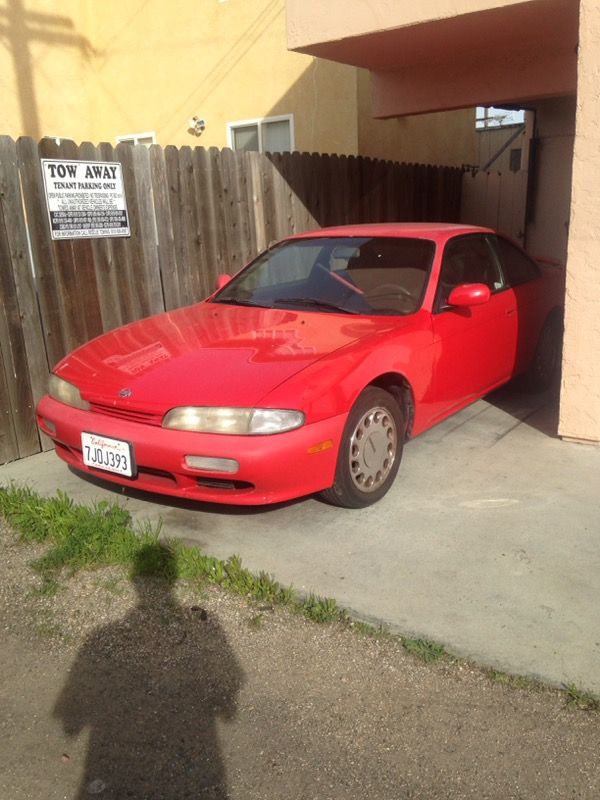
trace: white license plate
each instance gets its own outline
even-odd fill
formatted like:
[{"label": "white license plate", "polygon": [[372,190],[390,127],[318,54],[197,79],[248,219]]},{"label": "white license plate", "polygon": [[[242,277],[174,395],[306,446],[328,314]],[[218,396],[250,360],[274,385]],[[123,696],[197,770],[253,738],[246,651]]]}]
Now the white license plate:
[{"label": "white license plate", "polygon": [[129,477],[133,477],[136,472],[132,445],[128,442],[96,434],[82,432],[81,437],[83,461],[85,465],[98,469]]}]

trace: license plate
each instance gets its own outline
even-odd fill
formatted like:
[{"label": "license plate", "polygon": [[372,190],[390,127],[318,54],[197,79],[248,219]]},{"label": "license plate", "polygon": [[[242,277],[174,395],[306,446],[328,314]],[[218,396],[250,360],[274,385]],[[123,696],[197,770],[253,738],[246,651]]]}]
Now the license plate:
[{"label": "license plate", "polygon": [[136,470],[132,445],[128,442],[96,434],[82,432],[81,437],[83,461],[87,466],[106,471],[133,478]]}]

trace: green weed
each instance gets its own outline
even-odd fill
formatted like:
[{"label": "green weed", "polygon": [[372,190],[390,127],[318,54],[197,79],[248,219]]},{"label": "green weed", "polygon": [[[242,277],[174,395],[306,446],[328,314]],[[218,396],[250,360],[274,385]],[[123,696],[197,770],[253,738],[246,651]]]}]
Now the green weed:
[{"label": "green weed", "polygon": [[446,656],[447,654],[443,646],[437,643],[423,639],[403,638],[401,640],[403,646],[407,652],[425,662],[429,663],[434,662]]},{"label": "green weed", "polygon": [[313,621],[321,623],[330,623],[344,620],[347,615],[337,604],[335,600],[328,598],[322,598],[311,594],[301,602],[300,610],[304,616]]},{"label": "green weed", "polygon": [[528,690],[533,690],[539,688],[539,683],[534,679],[526,676],[516,675],[496,670],[484,670],[492,682],[517,689]]},{"label": "green weed", "polygon": [[30,590],[30,596],[37,598],[45,598],[55,596],[60,588],[58,582],[52,577],[47,576],[43,578],[41,585],[35,587]]},{"label": "green weed", "polygon": [[13,525],[22,541],[27,542],[47,543],[49,547],[45,554],[32,563],[33,568],[47,581],[54,579],[64,567],[75,572],[80,569],[111,565],[128,565],[133,562],[137,553],[147,546],[157,542],[160,528],[144,527],[134,531],[129,513],[116,503],[102,502],[89,506],[75,504],[64,492],[59,491],[54,497],[42,498],[29,489],[14,486],[0,490],[0,513]]},{"label": "green weed", "polygon": [[353,620],[350,625],[354,631],[364,636],[376,639],[391,639],[395,637],[391,634],[383,624],[375,625],[357,620]]},{"label": "green weed", "polygon": [[284,587],[265,572],[255,574],[244,568],[238,555],[224,561],[204,554],[177,541],[159,542],[160,526],[133,526],[129,512],[119,504],[104,501],[88,506],[76,504],[64,493],[59,491],[54,497],[42,498],[29,488],[12,486],[0,489],[0,512],[14,527],[22,541],[48,544],[47,552],[33,563],[34,569],[43,577],[45,592],[56,591],[58,577],[64,568],[74,573],[80,570],[114,565],[128,567],[131,579],[140,576],[156,576],[172,582],[179,578],[200,583],[209,582],[256,601],[280,604],[298,610],[310,619],[321,622],[341,621],[346,617],[333,600],[311,596],[304,600],[298,597],[291,587]]},{"label": "green weed", "polygon": [[566,696],[566,701],[568,706],[579,709],[589,711],[600,711],[600,697],[591,692],[580,689],[574,684],[563,685]]}]

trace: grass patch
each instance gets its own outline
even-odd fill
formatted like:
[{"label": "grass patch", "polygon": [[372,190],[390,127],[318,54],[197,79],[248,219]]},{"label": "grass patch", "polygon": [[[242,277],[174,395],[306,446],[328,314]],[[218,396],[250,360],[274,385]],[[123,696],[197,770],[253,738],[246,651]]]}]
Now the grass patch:
[{"label": "grass patch", "polygon": [[346,612],[340,608],[335,600],[328,598],[322,598],[311,594],[303,600],[301,610],[306,617],[316,622],[325,623],[338,622],[346,622],[348,617]]},{"label": "grass patch", "polygon": [[354,631],[364,636],[380,640],[388,640],[397,638],[382,624],[376,625],[359,620],[352,620],[350,625]]},{"label": "grass patch", "polygon": [[591,692],[580,689],[574,684],[563,685],[564,691],[566,695],[566,701],[568,706],[582,710],[596,712],[600,711],[600,697]]},{"label": "grass patch", "polygon": [[171,583],[179,578],[200,584],[208,582],[258,602],[283,605],[316,622],[347,622],[347,614],[333,600],[312,595],[301,597],[292,588],[283,586],[265,572],[255,574],[246,569],[237,555],[224,561],[204,554],[196,548],[190,548],[176,541],[159,541],[161,525],[134,527],[129,512],[119,504],[104,501],[88,506],[74,503],[63,491],[49,498],[42,497],[29,488],[13,486],[0,488],[0,513],[15,529],[21,541],[47,544],[47,551],[31,565],[42,578],[42,588],[37,592],[50,595],[58,590],[60,576],[66,571],[73,574],[80,570],[109,566],[121,566],[128,569],[131,579],[147,576],[159,577]]},{"label": "grass patch", "polygon": [[[317,623],[340,623],[363,635],[400,641],[407,652],[426,663],[452,658],[441,644],[424,639],[392,635],[384,627],[350,619],[349,614],[332,599],[309,595],[303,598],[291,588],[283,586],[265,572],[254,574],[244,568],[239,557],[234,556],[225,561],[205,555],[197,548],[190,548],[175,540],[159,541],[161,526],[145,525],[134,527],[129,512],[117,503],[100,502],[90,506],[76,504],[62,491],[46,499],[28,488],[12,486],[0,488],[0,514],[10,523],[22,542],[46,544],[46,552],[31,564],[42,580],[40,585],[30,593],[39,598],[53,596],[60,588],[60,578],[66,573],[73,574],[80,570],[111,566],[124,567],[132,580],[148,576],[158,577],[172,584],[179,578],[195,584],[198,590],[210,582],[258,603],[283,606]],[[570,684],[562,688],[568,706],[587,711],[600,711],[600,697]],[[492,681],[518,689],[547,689],[543,684],[528,678],[488,669],[481,669]],[[45,620],[37,629],[42,636],[52,637],[60,634],[60,627]],[[260,628],[266,620],[260,610],[247,621],[252,628]],[[105,588],[110,591],[119,591],[119,579],[112,578]]]},{"label": "grass patch", "polygon": [[528,690],[537,690],[541,688],[546,688],[538,681],[531,677],[510,674],[503,671],[490,669],[484,671],[492,682],[515,689]]},{"label": "grass patch", "polygon": [[11,487],[0,490],[0,513],[13,525],[22,541],[49,544],[45,554],[33,562],[33,567],[46,581],[55,580],[62,569],[68,568],[73,572],[87,568],[114,565],[128,566],[133,562],[137,554],[147,546],[157,542],[160,528],[143,527],[134,532],[129,513],[119,505],[102,502],[89,506],[76,504],[63,492],[59,491],[54,497],[43,498],[28,488]]},{"label": "grass patch", "polygon": [[42,580],[41,585],[33,588],[30,591],[30,596],[37,598],[46,598],[55,596],[60,588],[58,581],[51,577],[45,576]]},{"label": "grass patch", "polygon": [[440,660],[448,655],[444,647],[436,642],[423,639],[417,639],[401,637],[402,644],[406,651],[417,658],[427,663],[431,663]]}]

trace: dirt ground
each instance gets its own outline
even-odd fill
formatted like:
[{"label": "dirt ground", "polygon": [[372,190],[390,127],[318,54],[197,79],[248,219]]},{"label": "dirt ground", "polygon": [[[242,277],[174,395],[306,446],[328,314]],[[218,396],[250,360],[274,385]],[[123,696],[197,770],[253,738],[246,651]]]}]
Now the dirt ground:
[{"label": "dirt ground", "polygon": [[321,626],[267,606],[251,605],[214,587],[199,594],[186,587],[149,579],[132,583],[124,572],[111,568],[66,579],[55,596],[45,596],[29,564],[36,551],[17,543],[12,533],[0,524],[1,683],[0,688],[0,798],[7,800],[81,798],[167,800],[190,798],[356,800],[513,799],[600,798],[600,715],[568,708],[560,692],[511,688],[492,681],[479,669],[454,663],[426,665],[407,655],[397,640],[367,637],[339,626]]}]

